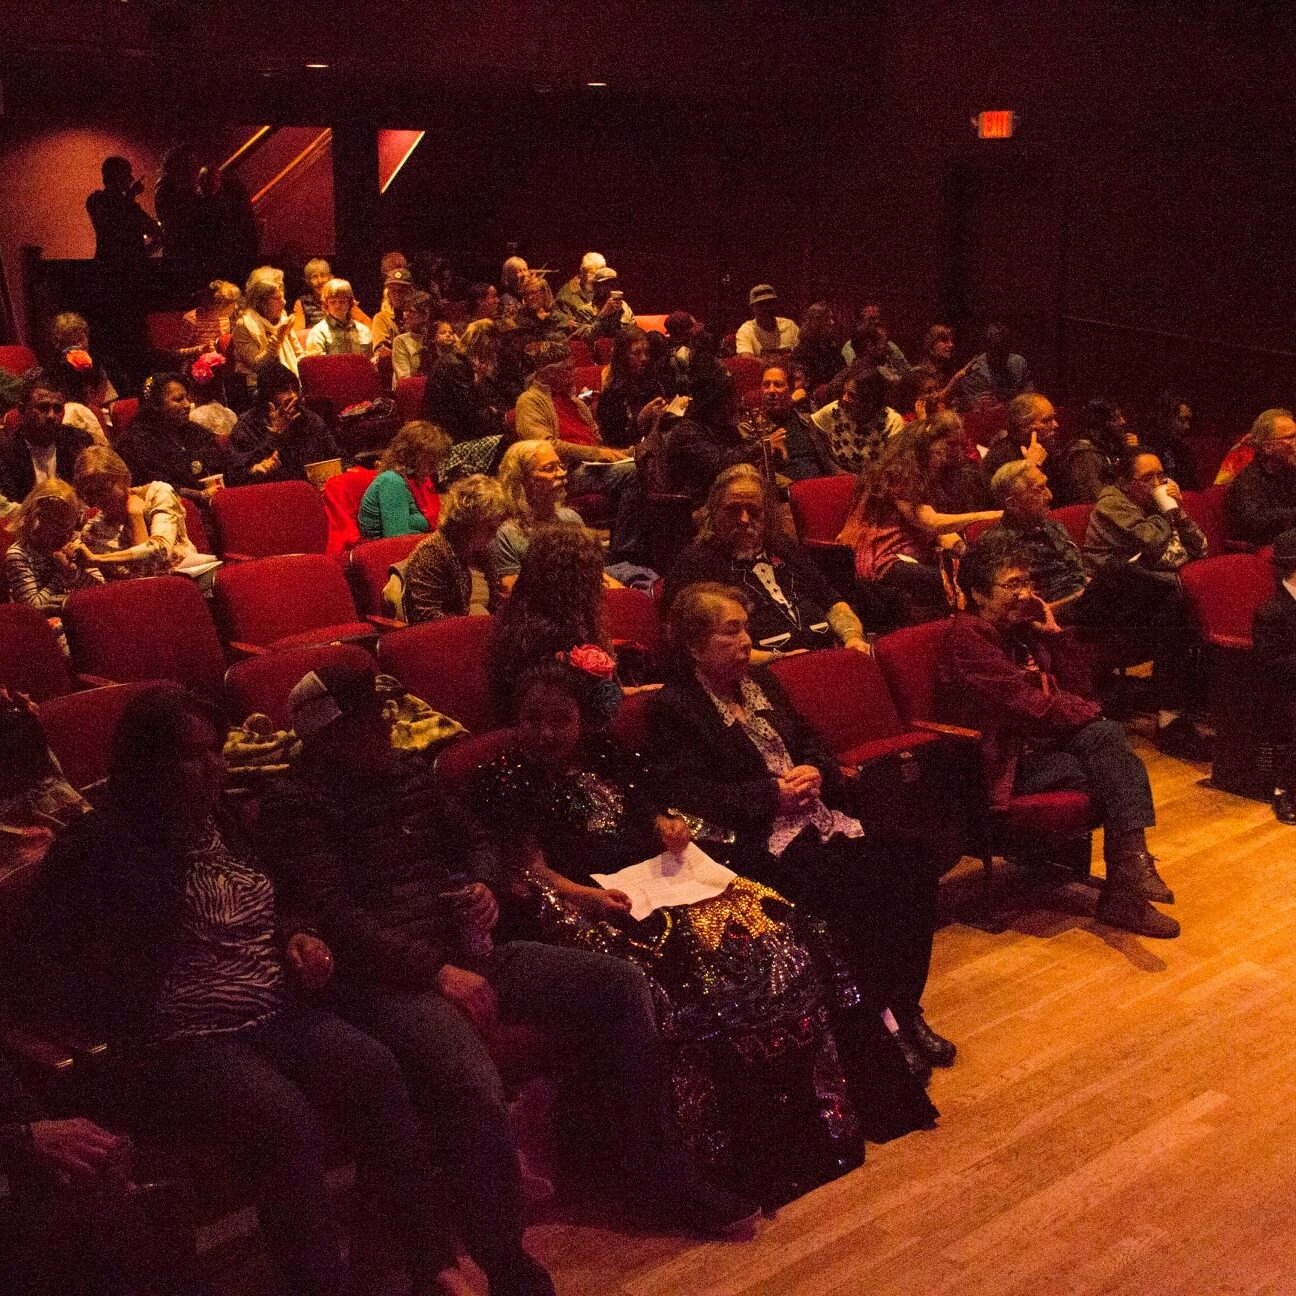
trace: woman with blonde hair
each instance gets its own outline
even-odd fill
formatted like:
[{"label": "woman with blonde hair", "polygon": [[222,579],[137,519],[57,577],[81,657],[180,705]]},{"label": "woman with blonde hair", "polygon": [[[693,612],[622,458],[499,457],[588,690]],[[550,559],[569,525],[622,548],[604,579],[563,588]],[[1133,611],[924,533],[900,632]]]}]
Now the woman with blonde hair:
[{"label": "woman with blonde hair", "polygon": [[61,479],[52,477],[34,488],[24,501],[17,516],[13,543],[4,556],[4,570],[11,601],[28,605],[48,614],[54,622],[68,594],[75,590],[102,582],[102,575],[78,561],[80,545],[77,532],[81,522],[82,506],[73,488]]},{"label": "woman with blonde hair", "polygon": [[231,348],[237,371],[254,380],[257,369],[265,360],[276,359],[296,376],[302,349],[293,330],[292,317],[285,313],[284,288],[281,274],[277,278],[255,270],[245,292],[246,309],[233,327]]},{"label": "woman with blonde hair", "polygon": [[75,491],[83,502],[99,511],[82,529],[81,542],[76,551],[79,562],[99,568],[106,580],[165,574],[179,571],[195,575],[205,574],[216,566],[214,557],[200,554],[187,534],[185,509],[172,486],[159,480],[133,487],[129,468],[119,455],[108,447],[90,446],[78,456],[74,471]]},{"label": "woman with blonde hair", "polygon": [[451,445],[449,437],[433,423],[423,420],[414,420],[402,425],[378,462],[379,472],[362,497],[358,517],[360,534],[365,540],[427,532],[430,524],[415,499],[415,486],[427,490],[430,479],[434,479]]},{"label": "woman with blonde hair", "polygon": [[443,498],[436,531],[420,542],[411,555],[404,573],[403,610],[410,624],[447,617],[493,611],[499,600],[500,586],[491,551],[499,525],[510,512],[502,486],[492,478],[477,474],[455,483]]},{"label": "woman with blonde hair", "polygon": [[216,350],[221,337],[232,331],[239,312],[241,293],[236,284],[220,279],[214,279],[206,285],[198,306],[184,314],[180,348],[175,352],[186,361],[192,361],[200,355]]}]

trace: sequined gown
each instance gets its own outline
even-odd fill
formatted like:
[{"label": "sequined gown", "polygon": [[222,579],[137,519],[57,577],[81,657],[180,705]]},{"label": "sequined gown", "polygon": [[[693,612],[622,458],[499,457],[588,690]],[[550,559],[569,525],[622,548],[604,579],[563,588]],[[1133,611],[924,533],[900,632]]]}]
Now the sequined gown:
[{"label": "sequined gown", "polygon": [[[781,1204],[855,1167],[863,1160],[864,1137],[890,1137],[933,1122],[935,1111],[889,1051],[842,961],[835,956],[823,927],[769,888],[740,876],[721,896],[695,904],[670,907],[623,928],[587,920],[551,890],[527,878],[519,902],[524,936],[592,949],[633,960],[653,982],[663,1036],[668,1046],[675,1111],[690,1149],[713,1175],[769,1206]],[[471,794],[483,823],[501,825],[507,844],[533,839],[553,870],[582,885],[592,885],[591,873],[613,872],[662,850],[653,823],[655,811],[640,764],[607,739],[588,742],[576,769],[561,773],[527,760],[516,749],[494,760],[479,775]]]}]

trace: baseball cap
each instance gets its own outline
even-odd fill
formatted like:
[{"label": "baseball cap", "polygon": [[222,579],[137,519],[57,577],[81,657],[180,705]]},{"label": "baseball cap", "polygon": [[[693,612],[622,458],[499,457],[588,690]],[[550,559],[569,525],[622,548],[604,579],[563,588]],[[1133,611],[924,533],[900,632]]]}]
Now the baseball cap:
[{"label": "baseball cap", "polygon": [[618,279],[618,274],[616,270],[607,266],[603,266],[595,271],[593,277],[593,282],[598,283]]},{"label": "baseball cap", "polygon": [[749,304],[753,305],[759,302],[777,300],[778,295],[774,287],[767,283],[755,285],[749,292]]},{"label": "baseball cap", "polygon": [[296,684],[289,694],[288,707],[292,728],[298,738],[304,741],[316,735],[340,718],[367,710],[376,713],[381,711],[382,701],[375,689],[375,672],[352,662],[340,663],[327,663],[308,673]]},{"label": "baseball cap", "polygon": [[388,272],[384,280],[384,287],[395,284],[412,285],[414,281],[412,273],[407,267],[398,267]]}]

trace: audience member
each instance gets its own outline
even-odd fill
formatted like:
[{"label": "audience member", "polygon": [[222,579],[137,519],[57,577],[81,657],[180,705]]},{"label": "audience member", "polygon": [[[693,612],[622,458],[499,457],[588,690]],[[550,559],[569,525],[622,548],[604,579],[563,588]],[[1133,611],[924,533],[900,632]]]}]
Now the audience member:
[{"label": "audience member", "polygon": [[1054,451],[1058,432],[1058,420],[1052,403],[1042,395],[1028,393],[1013,398],[1006,408],[1006,428],[991,443],[984,458],[985,471],[990,479],[1006,463],[1023,457],[1040,467]]},{"label": "audience member", "polygon": [[1088,401],[1084,410],[1079,435],[1055,455],[1050,465],[1050,481],[1059,506],[1096,502],[1104,489],[1115,482],[1121,455],[1139,442],[1137,435],[1129,425],[1119,405],[1101,397]]},{"label": "audience member", "polygon": [[903,430],[888,442],[875,466],[861,476],[848,518],[837,539],[854,551],[856,578],[864,592],[874,581],[882,585],[880,605],[894,607],[905,624],[946,616],[953,592],[947,587],[951,567],[945,559],[961,545],[961,532],[972,523],[1000,520],[1000,511],[966,506],[982,502],[968,498],[963,480],[967,464],[979,478],[981,469],[967,459],[967,442],[959,415],[947,410],[925,425]]},{"label": "audience member", "polygon": [[886,404],[886,385],[881,373],[875,370],[852,370],[842,383],[840,396],[818,409],[811,417],[811,422],[821,435],[834,469],[858,475],[875,462],[890,438],[904,427],[904,419]]},{"label": "audience member", "polygon": [[1107,877],[1097,909],[1098,921],[1148,937],[1177,937],[1180,925],[1148,902],[1173,903],[1174,897],[1158,873],[1146,845],[1145,830],[1156,823],[1150,787],[1144,764],[1131,752],[1123,727],[1105,717],[1091,695],[1084,659],[1070,632],[1059,627],[1048,606],[1034,590],[1025,560],[1011,543],[1001,539],[970,546],[958,573],[971,610],[954,616],[939,663],[942,719],[981,730],[986,783],[992,808],[1005,806],[1012,796],[1062,789],[1088,790],[1102,818]]},{"label": "audience member", "polygon": [[541,440],[522,440],[509,445],[501,461],[498,476],[512,514],[498,528],[493,550],[494,565],[501,578],[510,585],[519,571],[532,534],[537,527],[556,523],[583,527],[583,518],[565,504],[567,472],[552,442]]},{"label": "audience member", "polygon": [[214,436],[220,446],[225,447],[239,417],[225,402],[227,365],[224,355],[209,352],[201,355],[192,363],[189,372],[189,381],[193,392],[195,404],[189,415],[191,421],[203,427]]},{"label": "audience member", "polygon": [[425,347],[429,340],[435,344],[437,335],[446,329],[453,339],[453,329],[446,320],[438,320],[430,340],[427,335],[433,324],[431,294],[416,290],[400,321],[401,330],[392,341],[392,385],[401,380],[416,376],[422,372]]},{"label": "audience member", "polygon": [[788,364],[770,364],[762,373],[760,405],[740,419],[739,429],[745,440],[769,446],[772,466],[777,463],[777,471],[790,480],[800,480],[834,474],[839,471],[830,453],[826,438],[804,413],[794,406]]},{"label": "audience member", "polygon": [[1255,420],[1249,433],[1256,455],[1227,486],[1225,507],[1229,536],[1255,546],[1272,542],[1279,534],[1296,526],[1296,420],[1288,409],[1274,408],[1263,411]]},{"label": "audience member", "polygon": [[847,602],[832,589],[799,545],[789,544],[776,534],[767,481],[757,468],[740,463],[721,472],[711,487],[699,538],[681,552],[667,577],[661,605],[668,609],[683,589],[700,580],[741,588],[751,603],[751,634],[756,646],[751,660],[761,665],[794,651],[841,645],[862,651],[870,651],[860,620]]},{"label": "audience member", "polygon": [[973,358],[954,390],[954,397],[959,408],[967,410],[998,404],[1007,404],[1019,396],[1034,391],[1027,363],[1022,356],[1012,351],[1010,334],[1005,326],[999,323],[990,323],[983,333],[983,352]]},{"label": "audience member", "polygon": [[404,571],[403,612],[409,624],[450,617],[494,612],[500,600],[500,583],[492,552],[497,530],[508,515],[508,505],[500,484],[491,478],[476,474],[454,483],[442,498],[436,530],[414,548]]},{"label": "audience member", "polygon": [[790,363],[802,365],[805,373],[807,384],[811,392],[830,381],[841,368],[836,316],[831,306],[822,300],[806,308],[799,327],[799,339],[789,359]]},{"label": "audience member", "polygon": [[920,1005],[931,958],[939,869],[930,853],[871,830],[866,838],[855,795],[820,737],[793,708],[770,672],[753,672],[753,634],[748,627],[748,600],[740,589],[705,581],[683,590],[668,612],[674,671],[671,681],[649,701],[649,750],[666,803],[707,822],[735,842],[728,856],[742,874],[781,893],[809,914],[830,924],[869,1007],[894,1019],[912,1072],[925,1080],[932,1064],[948,1066],[955,1060],[955,1046],[928,1027]]},{"label": "audience member", "polygon": [[183,282],[191,282],[203,264],[201,207],[204,201],[198,185],[200,165],[195,148],[191,143],[183,142],[168,149],[163,158],[154,193],[154,205],[158,222],[163,260]]},{"label": "audience member", "polygon": [[791,352],[799,343],[800,331],[794,320],[776,315],[776,309],[779,299],[776,291],[770,284],[757,284],[749,292],[749,304],[753,311],[753,318],[742,324],[735,334],[735,352],[740,355],[764,356],[773,353]]},{"label": "audience member", "polygon": [[347,1266],[325,1179],[330,1124],[346,1134],[399,1242],[418,1291],[458,1292],[454,1241],[437,1216],[423,1137],[396,1060],[384,1046],[305,997],[328,982],[334,962],[328,946],[297,918],[278,910],[275,885],[250,857],[221,807],[221,734],[207,709],[172,686],[161,686],[130,703],[113,736],[106,807],[80,819],[52,850],[37,896],[41,944],[72,990],[80,1018],[137,1061],[155,1118],[224,1149],[247,1178],[282,1291],[325,1294],[341,1291]]},{"label": "audience member", "polygon": [[180,495],[206,504],[223,483],[223,475],[228,467],[226,453],[213,434],[191,418],[193,405],[188,382],[178,373],[158,373],[145,380],[138,413],[126,431],[117,436],[114,447],[126,463],[134,480],[142,482],[165,481]]},{"label": "audience member", "polygon": [[1126,587],[1121,610],[1132,625],[1154,631],[1157,642],[1154,677],[1160,691],[1157,742],[1164,752],[1191,760],[1208,759],[1204,741],[1183,711],[1197,693],[1193,659],[1194,625],[1178,574],[1189,561],[1207,556],[1207,539],[1183,508],[1181,490],[1166,475],[1157,456],[1136,446],[1122,455],[1116,483],[1105,488],[1090,515],[1084,546],[1085,563],[1090,573],[1107,575],[1109,605],[1117,600],[1117,588]]},{"label": "audience member", "polygon": [[528,264],[522,256],[512,255],[505,259],[502,265],[499,289],[500,305],[498,318],[510,323],[516,321],[522,305],[522,288],[526,277],[530,272]]},{"label": "audience member", "polygon": [[938,389],[944,389],[954,376],[955,370],[953,359],[955,340],[953,328],[944,324],[935,324],[929,328],[924,338],[922,359],[916,368],[936,379]]},{"label": "audience member", "polygon": [[1194,491],[1202,488],[1191,443],[1193,411],[1191,405],[1177,392],[1168,389],[1159,393],[1140,440],[1159,456],[1166,470],[1180,485],[1182,489]]},{"label": "audience member", "polygon": [[633,323],[633,315],[617,287],[618,274],[607,267],[606,259],[600,253],[590,252],[583,255],[578,273],[561,288],[554,301],[554,312],[570,338],[579,338],[591,343],[598,337],[616,335],[622,327]]},{"label": "audience member", "polygon": [[370,326],[372,350],[375,356],[385,349],[390,350],[396,337],[401,330],[400,316],[410,305],[416,290],[412,274],[406,266],[400,266],[385,271],[383,301],[379,310],[374,314]]},{"label": "audience member", "polygon": [[160,230],[157,222],[137,202],[144,188],[143,180],[134,178],[131,161],[123,157],[110,155],[102,164],[102,188],[88,195],[85,206],[95,232],[95,260],[114,270],[137,272],[158,245]]},{"label": "audience member", "polygon": [[19,391],[18,424],[0,438],[0,516],[14,511],[36,485],[54,477],[70,482],[77,455],[94,441],[92,437],[82,429],[63,424],[65,398],[47,371],[33,369],[23,376]]},{"label": "audience member", "polygon": [[1291,741],[1296,734],[1296,529],[1278,534],[1273,543],[1272,562],[1279,585],[1275,593],[1255,611],[1252,628],[1253,656],[1264,692],[1264,700],[1280,720],[1274,728],[1281,732],[1289,745],[1286,758],[1274,772],[1273,809],[1278,822],[1296,826],[1296,742]]},{"label": "audience member", "polygon": [[369,357],[374,349],[369,328],[354,318],[354,295],[350,284],[345,280],[334,278],[327,281],[320,293],[324,311],[323,318],[308,331],[305,341],[305,353],[309,355],[344,355],[357,354]]},{"label": "audience member", "polygon": [[517,331],[529,356],[544,345],[566,343],[568,331],[555,311],[553,294],[544,274],[538,271],[528,271],[520,281],[521,307],[516,315]]},{"label": "audience member", "polygon": [[201,355],[216,351],[222,336],[231,333],[240,308],[241,293],[237,285],[222,279],[212,279],[202,291],[198,306],[184,313],[181,334],[181,345],[176,354],[188,364]]},{"label": "audience member", "polygon": [[58,617],[68,593],[102,582],[101,573],[78,562],[78,535],[83,507],[72,486],[57,478],[51,478],[35,487],[24,501],[14,522],[13,541],[4,556],[4,571],[10,600],[37,608],[48,616],[62,645],[66,646]]},{"label": "audience member", "polygon": [[731,377],[722,369],[723,378],[715,383],[702,386],[698,395],[692,397],[686,416],[669,427],[665,442],[664,461],[667,489],[687,496],[695,508],[703,504],[716,478],[726,469],[742,462],[764,469],[768,457],[771,466],[777,461],[786,442],[786,434],[781,430],[772,431],[768,441],[748,440],[739,429],[738,395]]},{"label": "audience member", "polygon": [[305,264],[303,274],[305,289],[296,299],[293,306],[293,326],[300,333],[312,328],[322,320],[325,312],[322,297],[323,287],[334,277],[329,263],[325,258],[313,258]]},{"label": "audience member", "polygon": [[188,535],[185,509],[174,489],[164,481],[149,481],[133,487],[129,468],[113,449],[92,445],[78,456],[75,467],[75,489],[82,502],[98,512],[81,529],[81,543],[72,550],[79,562],[98,569],[106,580],[158,575],[174,572],[204,576],[217,565],[213,556],[200,554]]},{"label": "audience member", "polygon": [[499,291],[494,284],[475,283],[469,286],[467,311],[469,323],[479,320],[495,320],[499,317],[501,304]]},{"label": "audience member", "polygon": [[293,330],[292,317],[285,313],[282,278],[258,277],[255,270],[245,292],[245,308],[232,329],[231,351],[238,371],[254,382],[259,370],[267,360],[275,360],[296,375],[302,348]]},{"label": "audience member", "polygon": [[608,377],[598,398],[597,419],[602,441],[607,445],[621,449],[633,447],[648,432],[665,407],[663,388],[655,365],[648,335],[632,325],[619,334],[613,346]]},{"label": "audience member", "polygon": [[362,539],[374,539],[428,532],[429,524],[417,501],[415,489],[425,492],[433,488],[441,464],[449,452],[451,443],[446,434],[429,421],[417,420],[404,423],[378,461],[378,474],[363,493],[358,513],[358,526]]},{"label": "audience member", "polygon": [[[75,312],[59,312],[52,320],[50,326],[51,351],[46,371],[67,400],[64,421],[74,423],[93,436],[111,421],[111,407],[119,396],[102,363],[95,359],[90,350],[90,328],[84,317]],[[77,414],[69,415],[68,410],[74,408]]]},{"label": "audience member", "polygon": [[238,419],[228,444],[229,484],[239,485],[290,480],[308,480],[306,465],[339,458],[342,452],[321,418],[302,405],[300,383],[295,372],[272,360],[260,367],[257,378],[256,404]]},{"label": "audience member", "polygon": [[842,358],[848,367],[859,364],[875,367],[882,375],[890,391],[894,392],[912,382],[913,370],[900,347],[892,340],[883,320],[880,308],[874,304],[867,304],[860,309],[854,332],[842,349]]},{"label": "audience member", "polygon": [[462,454],[471,471],[492,471],[507,433],[506,411],[518,397],[508,396],[500,379],[500,351],[499,326],[492,321],[477,321],[466,327],[463,341],[459,347],[434,344],[424,351],[425,386],[422,404],[422,416],[437,424],[453,439],[457,454]]}]

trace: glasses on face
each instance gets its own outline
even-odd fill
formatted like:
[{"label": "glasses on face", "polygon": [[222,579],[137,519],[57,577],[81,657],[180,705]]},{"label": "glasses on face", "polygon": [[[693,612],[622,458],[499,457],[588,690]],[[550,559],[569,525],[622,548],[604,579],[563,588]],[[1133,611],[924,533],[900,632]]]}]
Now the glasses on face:
[{"label": "glasses on face", "polygon": [[1003,581],[995,581],[995,587],[1009,593],[1032,592],[1033,584],[1029,577],[1013,577]]},{"label": "glasses on face", "polygon": [[1166,483],[1169,480],[1167,474],[1162,470],[1158,470],[1137,474],[1135,480],[1142,483],[1150,485],[1157,485]]}]

